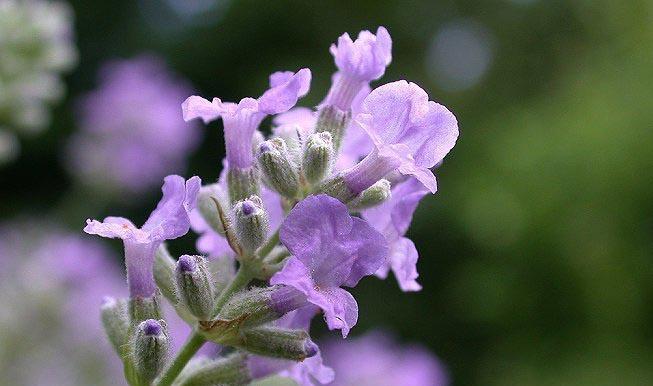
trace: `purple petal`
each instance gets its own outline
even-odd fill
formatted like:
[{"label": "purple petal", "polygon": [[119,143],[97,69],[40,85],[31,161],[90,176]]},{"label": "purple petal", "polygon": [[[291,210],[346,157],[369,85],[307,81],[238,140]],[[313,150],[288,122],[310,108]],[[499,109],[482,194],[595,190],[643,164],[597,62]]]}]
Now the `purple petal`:
[{"label": "purple petal", "polygon": [[352,295],[344,289],[338,288],[329,288],[318,291],[314,290],[307,294],[307,300],[312,303],[320,307],[323,311],[327,325],[330,330],[339,329],[341,330],[343,338],[346,338],[351,328],[357,323],[358,317],[358,306],[356,301]]},{"label": "purple petal", "polygon": [[220,115],[222,111],[218,105],[220,100],[216,98],[211,102],[199,96],[190,96],[182,104],[182,108],[183,118],[186,122],[196,118],[201,118],[205,124],[217,119]]},{"label": "purple petal", "polygon": [[413,242],[409,238],[402,237],[392,245],[389,259],[390,261],[390,265],[402,291],[406,292],[411,291],[419,291],[423,288],[416,280],[419,275],[417,271],[418,252]]},{"label": "purple petal", "polygon": [[312,257],[319,258],[320,251],[327,249],[339,235],[347,235],[351,230],[352,220],[347,207],[338,200],[325,195],[309,196],[297,204],[285,219],[280,231],[281,242],[288,248],[290,252],[301,260],[308,266],[312,265]]},{"label": "purple petal", "polygon": [[391,198],[380,205],[363,211],[362,216],[376,229],[384,234],[388,242],[392,242],[405,234],[412,220],[413,214],[420,201],[428,192],[420,182],[413,178],[411,178],[406,181],[393,186]]},{"label": "purple petal", "polygon": [[377,231],[365,220],[358,218],[353,218],[353,223],[352,232],[350,233],[351,241],[350,249],[357,251],[357,257],[345,282],[344,285],[351,287],[355,287],[362,277],[373,274],[385,263],[388,255],[388,248],[387,243],[383,235]]},{"label": "purple petal", "polygon": [[273,86],[268,90],[258,99],[260,107],[260,111],[269,114],[277,114],[288,110],[294,106],[299,98],[307,93],[310,86],[311,76],[310,69],[304,68],[291,76],[286,73],[276,73],[271,76],[271,83]]},{"label": "purple petal", "polygon": [[163,196],[156,208],[141,229],[149,233],[152,240],[162,240],[173,239],[182,236],[187,233],[190,227],[190,223],[189,212],[195,208],[197,196],[201,185],[201,180],[196,175],[185,182],[182,176],[172,175],[164,178],[164,183],[162,188]]},{"label": "purple petal", "polygon": [[281,376],[292,378],[299,386],[315,386],[315,381],[321,384],[329,384],[334,380],[335,376],[333,369],[324,365],[320,351],[314,356],[310,357],[299,363],[294,364],[290,369],[280,373]]},{"label": "purple petal", "polygon": [[357,121],[370,137],[377,147],[392,144],[403,144],[407,145],[416,165],[423,168],[430,168],[443,159],[455,144],[458,134],[458,126],[455,116],[443,106],[428,100],[428,96],[425,91],[415,84],[404,81],[398,81],[383,85],[374,90],[368,95],[363,103],[363,112],[357,116]]},{"label": "purple petal", "polygon": [[339,71],[348,77],[362,81],[367,82],[380,78],[384,73],[387,66],[391,61],[392,57],[391,53],[392,43],[389,33],[384,27],[378,27],[376,35],[368,31],[361,31],[354,42],[347,33],[339,37],[337,43],[330,47],[330,51],[334,58]]},{"label": "purple petal", "polygon": [[106,217],[102,223],[96,220],[87,220],[87,224],[84,229],[85,232],[89,234],[93,234],[109,238],[131,239],[138,240],[142,242],[147,242],[149,236],[135,227],[128,219],[120,217]]}]

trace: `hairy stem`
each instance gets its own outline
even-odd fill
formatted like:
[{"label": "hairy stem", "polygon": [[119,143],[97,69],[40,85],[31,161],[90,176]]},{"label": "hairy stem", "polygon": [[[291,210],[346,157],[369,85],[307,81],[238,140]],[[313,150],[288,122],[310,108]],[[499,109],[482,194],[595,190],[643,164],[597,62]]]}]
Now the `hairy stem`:
[{"label": "hairy stem", "polygon": [[268,240],[259,250],[258,254],[260,258],[262,258],[266,257],[279,242],[279,229],[276,230],[276,231]]}]

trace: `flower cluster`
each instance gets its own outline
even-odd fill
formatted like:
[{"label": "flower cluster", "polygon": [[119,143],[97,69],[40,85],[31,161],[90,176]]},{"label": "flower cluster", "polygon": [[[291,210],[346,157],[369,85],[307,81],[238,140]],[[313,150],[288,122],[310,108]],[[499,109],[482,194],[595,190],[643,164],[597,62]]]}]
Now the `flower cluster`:
[{"label": "flower cluster", "polygon": [[[403,291],[419,291],[416,266],[418,255],[414,243],[405,237],[414,212],[422,197],[437,190],[432,170],[453,147],[458,135],[456,117],[443,106],[430,100],[421,87],[403,80],[371,88],[369,83],[380,78],[391,61],[391,38],[383,26],[374,33],[363,30],[355,41],[345,34],[331,48],[337,68],[330,91],[316,110],[294,107],[298,100],[310,91],[311,70],[276,72],[269,77],[270,88],[257,98],[242,98],[238,103],[192,96],[182,104],[184,120],[223,121],[226,152],[224,171],[217,182],[200,186],[199,178],[165,177],[162,200],[143,226],[137,227],[127,219],[115,217],[88,221],[85,232],[124,240],[129,299],[119,299],[102,308],[106,332],[122,358],[130,385],[245,385],[258,378],[275,374],[292,378],[301,385],[329,384],[336,376],[309,335],[310,322],[321,313],[329,330],[340,330],[344,339],[357,322],[359,305],[348,288],[355,287],[364,276],[386,277],[391,269]],[[162,298],[168,299],[194,330],[182,349],[170,360],[168,327],[160,308]],[[163,242],[186,235],[190,228],[199,233],[197,248],[202,255],[181,255],[176,262]],[[218,358],[192,358],[207,340],[229,348]],[[274,115],[272,135],[266,139],[258,127],[267,115]],[[391,365],[411,366],[409,358]]]},{"label": "flower cluster", "polygon": [[100,86],[81,99],[79,105],[79,123],[81,131],[75,133],[69,141],[66,162],[68,169],[84,184],[101,191],[140,193],[158,185],[161,179],[169,173],[183,171],[187,154],[196,147],[201,133],[197,126],[184,123],[179,114],[179,105],[190,91],[190,86],[171,73],[162,60],[154,56],[146,55],[127,60],[109,62],[100,69]]},{"label": "flower cluster", "polygon": [[63,96],[65,88],[60,74],[71,69],[77,63],[77,51],[73,41],[72,12],[67,3],[37,0],[31,1],[3,0],[0,4],[0,64],[0,138],[0,163],[17,153],[17,142],[12,133],[35,133],[46,127],[50,119],[49,106]]}]

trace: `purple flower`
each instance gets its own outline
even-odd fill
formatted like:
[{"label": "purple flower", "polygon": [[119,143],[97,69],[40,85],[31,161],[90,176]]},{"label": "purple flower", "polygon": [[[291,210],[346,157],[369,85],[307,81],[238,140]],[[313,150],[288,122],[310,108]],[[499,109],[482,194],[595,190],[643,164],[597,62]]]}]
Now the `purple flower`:
[{"label": "purple flower", "polygon": [[150,189],[170,172],[183,172],[187,155],[196,147],[201,133],[196,125],[188,125],[178,115],[178,105],[190,91],[190,85],[172,75],[161,60],[155,57],[145,56],[129,60],[111,62],[102,67],[99,87],[81,100],[79,112],[81,130],[70,139],[66,162],[70,171],[85,183],[104,189],[140,192]]},{"label": "purple flower", "polygon": [[294,106],[298,99],[306,94],[310,86],[311,76],[310,69],[300,69],[297,73],[287,72],[278,72],[270,75],[270,88],[258,99],[244,98],[238,103],[222,102],[218,97],[210,101],[198,96],[192,96],[186,99],[182,105],[183,115],[184,120],[188,121],[200,117],[206,124],[220,117],[223,119],[226,153],[228,162],[231,167],[246,169],[253,165],[252,138],[261,121],[268,115],[280,113],[288,110]]},{"label": "purple flower", "polygon": [[404,175],[412,175],[433,193],[437,190],[436,178],[429,169],[439,163],[454,146],[458,135],[458,125],[455,117],[446,107],[429,100],[427,93],[415,84],[404,81],[397,81],[376,88],[364,99],[362,113],[357,115],[356,120],[370,137],[374,145],[372,152],[354,167],[343,172],[343,178],[348,187],[354,194],[358,194],[394,170]]},{"label": "purple flower", "polygon": [[408,346],[402,346],[398,344],[388,335],[378,332],[374,332],[361,337],[346,341],[334,340],[324,345],[323,353],[325,360],[335,371],[335,381],[329,385],[336,386],[445,386],[449,384],[448,377],[444,368],[435,356],[422,347],[414,345]]},{"label": "purple flower", "polygon": [[156,288],[153,277],[153,270],[154,254],[156,250],[163,241],[180,237],[187,233],[190,227],[189,212],[195,208],[197,195],[199,191],[201,182],[199,178],[195,176],[186,181],[181,177],[176,175],[166,176],[162,189],[163,196],[156,208],[142,227],[137,229],[128,219],[117,217],[106,217],[103,223],[96,220],[88,220],[84,231],[90,234],[95,234],[105,237],[113,238],[117,237],[122,239],[124,243],[128,285],[130,297],[150,297],[154,295]]},{"label": "purple flower", "polygon": [[375,274],[382,278],[386,278],[389,270],[392,269],[401,289],[405,291],[420,291],[421,287],[416,280],[418,276],[416,265],[418,257],[418,252],[413,242],[404,236],[408,230],[414,212],[419,202],[429,191],[422,184],[413,177],[395,186],[392,190],[392,195],[390,199],[378,206],[363,211],[362,216],[376,229],[382,233],[385,237],[390,249],[388,261]]},{"label": "purple flower", "polygon": [[324,104],[334,106],[344,111],[349,110],[352,102],[361,89],[371,81],[378,79],[383,75],[387,66],[391,61],[392,40],[387,30],[383,27],[379,27],[375,35],[368,31],[361,31],[354,42],[346,32],[338,38],[338,42],[330,47],[330,52],[334,57],[338,72],[334,75],[331,88]]},{"label": "purple flower", "polygon": [[388,248],[383,236],[362,219],[350,216],[347,207],[335,199],[325,195],[319,195],[306,198],[295,206],[282,225],[279,238],[292,254],[282,270],[276,273],[270,280],[270,284],[283,284],[293,287],[304,294],[309,302],[315,304],[323,310],[327,324],[330,329],[341,329],[344,338],[356,323],[358,318],[358,306],[352,295],[340,286],[354,287],[362,277],[376,272],[386,259]]}]

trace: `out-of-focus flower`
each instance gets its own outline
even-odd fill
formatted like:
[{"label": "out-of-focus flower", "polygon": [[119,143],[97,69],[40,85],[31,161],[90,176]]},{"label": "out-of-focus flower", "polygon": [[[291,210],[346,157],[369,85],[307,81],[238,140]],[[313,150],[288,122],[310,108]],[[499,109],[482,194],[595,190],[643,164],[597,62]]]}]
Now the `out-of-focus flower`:
[{"label": "out-of-focus flower", "polygon": [[100,306],[105,295],[121,296],[126,292],[122,273],[117,264],[111,262],[116,258],[98,242],[62,231],[53,225],[30,221],[5,223],[0,226],[0,293],[0,354],[0,384],[13,385],[121,385],[122,367],[110,344],[106,339],[100,323]]},{"label": "out-of-focus flower", "polygon": [[435,356],[422,347],[416,345],[402,346],[396,342],[389,336],[380,332],[372,332],[362,337],[346,340],[333,340],[323,345],[323,355],[325,363],[333,368],[335,372],[335,381],[329,385],[336,386],[445,386],[449,384],[447,375],[442,365]]},{"label": "out-of-focus flower", "polygon": [[[476,85],[482,80],[491,66],[494,56],[495,40],[491,31],[480,23],[470,20],[455,20],[442,27],[433,38],[425,62],[426,68],[438,86],[449,91],[463,91]],[[522,3],[533,2],[533,0],[509,0],[515,3]]]},{"label": "out-of-focus flower", "polygon": [[85,184],[102,191],[119,192],[142,192],[156,185],[165,175],[183,172],[188,155],[197,146],[201,133],[196,125],[185,124],[178,113],[179,105],[192,90],[186,82],[174,76],[160,59],[150,56],[142,56],[134,59],[110,62],[101,69],[99,87],[84,97],[79,104],[79,123],[81,130],[72,136],[68,144],[66,163],[70,172]]},{"label": "out-of-focus flower", "polygon": [[[49,106],[64,96],[65,88],[61,74],[72,69],[77,62],[77,51],[73,41],[73,14],[67,3],[56,1],[29,1],[1,0],[0,5],[0,89],[0,131],[8,130],[32,134],[41,131],[48,125],[50,118]],[[0,163],[4,159],[0,155]]]},{"label": "out-of-focus flower", "polygon": [[137,229],[128,219],[120,217],[108,217],[102,222],[95,220],[88,220],[84,232],[110,238],[120,238],[124,241],[125,255],[125,261],[127,268],[127,282],[131,298],[148,298],[154,296],[156,288],[153,275],[153,269],[155,252],[163,241],[180,237],[186,234],[190,228],[189,214],[195,207],[201,182],[199,178],[195,176],[186,181],[182,177],[175,175],[167,176],[162,188],[163,196],[156,208],[142,227]]},{"label": "out-of-focus flower", "polygon": [[270,283],[288,285],[303,293],[309,302],[315,304],[323,310],[327,324],[330,329],[341,329],[344,338],[356,323],[358,318],[358,306],[352,295],[340,286],[354,287],[363,276],[373,274],[384,262],[387,255],[387,245],[383,236],[362,219],[350,216],[347,207],[337,200],[325,195],[309,196],[296,205],[285,220],[281,228],[280,237],[282,242],[292,254],[282,270],[277,273],[271,278]]},{"label": "out-of-focus flower", "polygon": [[387,277],[388,271],[392,269],[401,289],[405,291],[419,291],[421,287],[416,280],[418,276],[416,267],[418,256],[418,252],[413,242],[404,236],[409,228],[413,214],[419,202],[429,192],[422,184],[414,178],[410,179],[395,186],[392,190],[391,198],[378,206],[363,211],[362,216],[376,229],[383,233],[389,245],[390,251],[388,260],[376,274],[382,278]]}]

